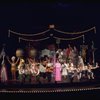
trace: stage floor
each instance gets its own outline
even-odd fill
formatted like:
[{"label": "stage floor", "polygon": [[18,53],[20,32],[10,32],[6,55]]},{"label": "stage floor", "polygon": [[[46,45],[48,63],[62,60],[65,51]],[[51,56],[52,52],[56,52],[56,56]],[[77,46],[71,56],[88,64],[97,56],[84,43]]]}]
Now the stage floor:
[{"label": "stage floor", "polygon": [[64,92],[70,92],[83,91],[98,90],[100,90],[100,81],[98,80],[92,80],[79,82],[67,83],[48,83],[42,84],[38,83],[40,84],[25,83],[21,83],[13,81],[10,80],[8,83],[0,83],[0,93],[49,93]]}]

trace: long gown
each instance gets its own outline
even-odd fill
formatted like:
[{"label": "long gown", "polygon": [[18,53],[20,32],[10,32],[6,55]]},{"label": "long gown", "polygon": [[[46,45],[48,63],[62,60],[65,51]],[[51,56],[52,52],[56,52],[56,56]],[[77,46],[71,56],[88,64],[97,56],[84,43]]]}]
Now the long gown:
[{"label": "long gown", "polygon": [[5,56],[6,54],[4,48],[3,48],[0,55],[0,59],[2,56],[2,61],[1,65],[2,65],[0,73],[1,78],[1,82],[6,82],[8,78],[7,75],[7,71],[5,63]]},{"label": "long gown", "polygon": [[6,82],[7,80],[7,71],[5,66],[3,65],[1,69],[1,74],[0,72],[1,76],[1,82]]},{"label": "long gown", "polygon": [[55,62],[55,81],[61,81],[61,65],[58,61],[56,64]]},{"label": "long gown", "polygon": [[67,76],[68,74],[67,70],[68,66],[68,64],[62,64],[62,74],[61,72],[62,76]]}]

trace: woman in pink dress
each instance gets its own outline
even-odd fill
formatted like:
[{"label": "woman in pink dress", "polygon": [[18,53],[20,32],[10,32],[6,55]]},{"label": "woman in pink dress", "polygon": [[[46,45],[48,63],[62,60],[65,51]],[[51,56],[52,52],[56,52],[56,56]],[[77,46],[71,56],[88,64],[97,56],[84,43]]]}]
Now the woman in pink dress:
[{"label": "woman in pink dress", "polygon": [[58,59],[57,60],[55,64],[55,80],[56,82],[61,81],[61,65]]}]

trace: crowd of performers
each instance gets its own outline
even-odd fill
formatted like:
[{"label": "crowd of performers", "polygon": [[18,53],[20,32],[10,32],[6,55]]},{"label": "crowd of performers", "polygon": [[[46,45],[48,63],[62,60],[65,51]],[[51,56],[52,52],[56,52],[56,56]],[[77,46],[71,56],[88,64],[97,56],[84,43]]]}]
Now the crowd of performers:
[{"label": "crowd of performers", "polygon": [[[96,62],[95,66],[90,64],[89,63],[85,64],[83,59],[82,57],[75,46],[73,48],[69,46],[68,48],[63,50],[59,49],[55,51],[51,51],[51,55],[40,55],[42,56],[38,58],[40,59],[38,60],[34,58],[36,57],[32,58],[29,57],[25,59],[23,57],[19,58],[18,58],[14,56],[11,57],[11,59],[7,56],[4,53],[2,57],[3,57],[1,71],[0,76],[1,82],[7,82],[8,79],[7,74],[6,65],[4,61],[6,58],[7,60],[11,66],[12,80],[17,81],[15,80],[19,80],[21,82],[29,81],[30,82],[34,81],[34,79],[36,79],[35,81],[39,82],[47,80],[50,84],[53,78],[55,83],[63,81],[61,80],[65,80],[69,79],[71,83],[76,76],[77,80],[81,81],[81,79],[85,78],[90,79],[94,79],[95,77],[93,71],[94,69],[99,68],[98,62],[97,64]],[[18,75],[15,74],[17,73]],[[74,52],[74,56],[73,54]],[[17,60],[15,59],[17,58]]]}]

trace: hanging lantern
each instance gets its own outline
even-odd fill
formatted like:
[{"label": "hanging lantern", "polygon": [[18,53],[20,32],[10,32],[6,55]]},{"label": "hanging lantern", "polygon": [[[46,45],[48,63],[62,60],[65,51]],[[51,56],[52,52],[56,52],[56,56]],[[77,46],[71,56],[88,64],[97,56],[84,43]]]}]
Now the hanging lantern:
[{"label": "hanging lantern", "polygon": [[32,48],[29,50],[28,56],[32,58],[36,57],[37,52],[36,49]]},{"label": "hanging lantern", "polygon": [[22,49],[17,49],[16,52],[16,56],[19,58],[23,57],[23,53],[24,53]]},{"label": "hanging lantern", "polygon": [[10,37],[10,30],[8,30],[8,37]]},{"label": "hanging lantern", "polygon": [[56,39],[56,43],[58,46],[59,49],[60,40],[61,39]]},{"label": "hanging lantern", "polygon": [[85,42],[85,38],[83,34],[83,45]]},{"label": "hanging lantern", "polygon": [[60,39],[56,39],[56,43],[59,44],[60,44]]},{"label": "hanging lantern", "polygon": [[51,38],[53,35],[54,34],[50,34]]}]

